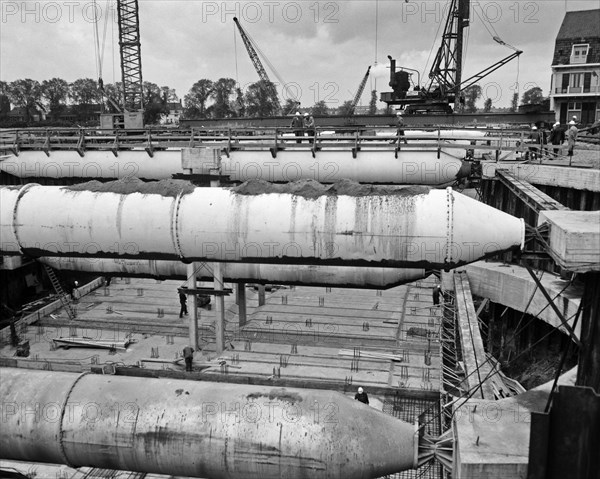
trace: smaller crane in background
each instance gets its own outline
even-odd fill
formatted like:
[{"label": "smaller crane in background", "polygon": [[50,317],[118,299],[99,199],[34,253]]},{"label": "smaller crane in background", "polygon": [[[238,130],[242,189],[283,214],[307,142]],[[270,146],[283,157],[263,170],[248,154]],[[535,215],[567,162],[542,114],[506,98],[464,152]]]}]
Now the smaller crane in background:
[{"label": "smaller crane in background", "polygon": [[357,90],[351,103],[347,114],[350,116],[354,115],[356,107],[362,95],[368,79],[370,72],[371,66],[369,66]]}]

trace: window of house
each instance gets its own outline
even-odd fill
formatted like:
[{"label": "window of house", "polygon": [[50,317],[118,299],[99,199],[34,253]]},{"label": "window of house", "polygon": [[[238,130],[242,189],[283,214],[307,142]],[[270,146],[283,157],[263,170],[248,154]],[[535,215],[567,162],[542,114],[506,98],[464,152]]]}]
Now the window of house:
[{"label": "window of house", "polygon": [[568,110],[581,110],[581,102],[569,102],[568,105]]},{"label": "window of house", "polygon": [[573,88],[577,88],[581,87],[582,75],[581,73],[575,73],[571,74],[571,87]]},{"label": "window of house", "polygon": [[589,44],[580,44],[576,45],[573,45],[572,53],[571,58],[571,63],[586,63],[587,59],[587,56],[589,48]]}]

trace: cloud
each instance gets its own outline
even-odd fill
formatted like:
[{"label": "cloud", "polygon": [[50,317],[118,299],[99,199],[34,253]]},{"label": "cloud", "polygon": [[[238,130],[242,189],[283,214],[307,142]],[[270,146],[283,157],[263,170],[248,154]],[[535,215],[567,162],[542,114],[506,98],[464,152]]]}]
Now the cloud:
[{"label": "cloud", "polygon": [[[235,15],[286,81],[298,83],[305,107],[323,98],[333,106],[351,98],[369,65],[378,64],[371,77],[381,91],[387,90],[388,54],[397,59],[398,64],[419,70],[423,83],[439,44],[447,2],[382,0],[326,1],[243,1],[233,2],[186,0],[140,0],[139,5],[143,75],[146,80],[175,88],[182,98],[196,80],[230,77],[245,85],[258,79],[233,22]],[[113,2],[85,0],[61,1],[1,0],[0,75],[5,82],[27,77],[39,80],[60,77],[70,81],[84,77],[96,78],[94,3],[99,10],[98,32],[101,39],[105,30],[103,73],[106,82],[120,79],[116,25],[105,20]],[[550,71],[554,41],[566,9],[573,10],[594,8],[589,1],[559,0],[547,1],[473,1],[464,74],[471,74],[510,54],[510,50],[495,43],[492,37],[496,34],[506,42],[524,51],[519,62],[513,61],[483,81],[498,83],[503,93],[499,106],[510,104],[510,87],[518,80],[521,85],[537,81],[545,92],[549,91]],[[369,102],[371,83],[361,100],[364,105]]]}]

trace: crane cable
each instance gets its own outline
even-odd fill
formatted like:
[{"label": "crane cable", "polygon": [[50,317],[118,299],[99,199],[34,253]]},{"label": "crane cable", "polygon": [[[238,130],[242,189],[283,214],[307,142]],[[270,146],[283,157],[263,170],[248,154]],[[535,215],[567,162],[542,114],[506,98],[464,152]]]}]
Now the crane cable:
[{"label": "crane cable", "polygon": [[236,83],[239,89],[239,83],[238,64],[237,43],[236,27],[235,24],[231,26],[233,26],[234,46],[235,69],[236,75]]},{"label": "crane cable", "polygon": [[[425,72],[427,69],[428,64],[429,66],[429,60],[431,59],[431,55],[433,52],[433,50],[438,41],[438,35],[440,34],[440,30],[442,27],[442,20],[440,17],[440,22],[438,23],[438,27],[434,37],[433,36],[433,41],[429,50],[429,55],[427,56],[427,60],[425,63],[425,67],[424,67],[422,72],[421,73],[421,78],[425,78]],[[421,86],[420,84],[419,87]]]},{"label": "crane cable", "polygon": [[[492,23],[487,19],[484,12],[482,6],[475,2],[474,6],[475,6],[474,10],[477,15],[488,32],[493,40],[497,43],[515,51],[518,51],[518,49],[502,40],[499,35]],[[481,10],[483,15],[480,15],[476,8],[478,5]]]},{"label": "crane cable", "polygon": [[375,64],[377,64],[378,58],[378,4],[379,0],[376,0],[375,7]]},{"label": "crane cable", "polygon": [[[245,30],[246,35],[252,45],[258,54],[261,58],[267,65],[271,71],[277,79],[281,85],[283,91],[289,94],[287,84],[273,65],[255,41],[248,32],[249,31]],[[296,101],[299,101],[296,95],[290,96],[290,98]]]},{"label": "crane cable", "polygon": [[93,9],[94,15],[93,22],[94,40],[94,45],[96,69],[96,77],[101,79],[102,75],[102,68],[100,58],[100,44],[98,27],[97,14],[97,7],[96,0],[92,0]]},{"label": "crane cable", "polygon": [[104,23],[102,41],[102,45],[100,57],[100,64],[102,68],[104,57],[106,41],[108,26],[109,19],[110,3],[109,5],[110,0],[106,0],[106,13],[104,17]]},{"label": "crane cable", "polygon": [[103,73],[103,63],[108,26],[109,13],[109,4],[110,0],[106,0],[106,14],[104,20],[104,25],[102,35],[102,42],[101,44],[100,39],[98,11],[99,8],[95,0],[93,0],[93,6],[94,16],[93,20],[94,28],[94,35],[95,45],[94,43],[96,66],[96,74],[97,78],[102,79]]},{"label": "crane cable", "polygon": [[517,59],[517,69],[515,87],[515,92],[517,95],[517,104],[518,106],[518,101],[520,90],[519,80],[520,68],[520,56],[518,56]]}]

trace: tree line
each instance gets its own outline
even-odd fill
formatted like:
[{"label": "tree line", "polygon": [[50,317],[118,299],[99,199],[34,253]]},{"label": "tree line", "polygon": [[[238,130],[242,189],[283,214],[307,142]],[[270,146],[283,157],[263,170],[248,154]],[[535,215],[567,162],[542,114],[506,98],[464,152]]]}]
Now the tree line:
[{"label": "tree line", "polygon": [[[82,78],[70,83],[60,77],[40,82],[30,79],[19,79],[12,82],[0,81],[0,122],[5,123],[10,120],[9,115],[12,106],[21,109],[26,123],[32,123],[34,112],[43,111],[49,123],[61,126],[70,123],[85,124],[93,121],[100,112],[117,113],[114,103],[122,105],[122,84],[118,82],[104,85],[90,78]],[[292,99],[287,99],[281,106],[270,92],[274,91],[273,85],[263,80],[251,84],[243,91],[233,78],[221,78],[216,81],[201,79],[194,83],[184,98],[183,118],[204,118],[263,117],[292,114],[300,108],[300,103]],[[167,86],[160,87],[155,83],[143,81],[144,124],[156,124],[162,115],[168,113],[168,103],[180,101],[175,90]],[[317,101],[311,108],[313,115],[324,116],[332,114],[350,115],[353,103],[349,100],[342,103],[338,108],[330,109],[324,101]],[[369,113],[373,114],[377,113],[377,92],[373,89],[369,106]]]},{"label": "tree line", "polygon": [[[74,121],[82,124],[100,112],[116,113],[117,109],[107,97],[111,98],[116,104],[122,104],[122,86],[120,82],[103,85],[104,95],[101,90],[99,82],[89,78],[82,78],[70,83],[60,77],[40,82],[30,79],[19,79],[12,82],[0,81],[0,120],[10,121],[9,116],[11,105],[16,108],[21,108],[26,123],[31,123],[34,112],[43,111],[51,122],[58,123],[68,123]],[[168,113],[168,103],[179,101],[175,90],[167,86],[160,87],[155,83],[143,81],[144,122],[148,124],[156,123],[162,114]]]},{"label": "tree line", "polygon": [[[486,98],[484,102],[484,106],[482,110],[477,108],[477,102],[483,95],[483,90],[479,85],[475,84],[468,87],[462,93],[463,101],[458,109],[458,110],[466,113],[474,113],[479,111],[488,112],[492,111],[493,101],[491,98]],[[524,92],[521,99],[521,105],[529,105],[540,104],[548,99],[544,97],[541,87],[532,87]],[[512,96],[511,101],[511,105],[507,110],[511,112],[518,112],[519,100],[518,93],[514,92]]]},{"label": "tree line", "polygon": [[[263,80],[250,84],[244,93],[233,78],[222,78],[215,81],[204,79],[198,80],[184,97],[185,108],[184,113],[184,118],[214,118],[251,117],[263,117],[292,114],[300,108],[300,102],[292,98],[287,98],[281,106],[270,92],[274,91],[273,83]],[[351,114],[352,106],[352,100],[344,101],[339,108],[332,109],[328,107],[325,101],[321,100],[310,107],[312,114],[318,116],[326,116],[334,113],[343,116]],[[369,114],[376,114],[377,94],[373,89],[369,106]]]},{"label": "tree line", "polygon": [[[43,110],[50,122],[84,124],[89,121],[96,122],[98,112],[117,113],[114,103],[122,104],[122,83],[101,85],[98,81],[88,78],[82,78],[70,83],[58,77],[40,82],[29,79],[21,79],[10,82],[0,81],[0,122],[6,122],[12,106],[22,109],[27,125],[32,121],[32,112]],[[206,118],[263,117],[293,114],[301,105],[293,99],[287,99],[280,108],[277,99],[272,96],[273,85],[263,80],[250,84],[244,92],[233,78],[221,78],[216,81],[201,79],[194,83],[184,98],[183,118]],[[156,124],[162,115],[169,112],[168,104],[179,101],[176,91],[168,86],[159,87],[156,83],[143,81],[144,124]],[[478,109],[476,104],[483,94],[480,85],[474,85],[463,91],[463,99],[457,111],[470,112],[482,111],[489,112],[492,108],[492,99],[486,98],[483,110]],[[311,108],[312,114],[318,116],[334,114],[345,116],[351,114],[352,102],[348,100],[335,110],[329,108],[324,101],[318,101]],[[522,104],[534,104],[544,100],[542,90],[537,86],[523,93]],[[369,114],[377,114],[377,91],[372,90],[368,110]],[[509,111],[517,111],[518,95],[514,93]]]}]

